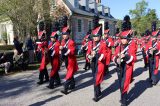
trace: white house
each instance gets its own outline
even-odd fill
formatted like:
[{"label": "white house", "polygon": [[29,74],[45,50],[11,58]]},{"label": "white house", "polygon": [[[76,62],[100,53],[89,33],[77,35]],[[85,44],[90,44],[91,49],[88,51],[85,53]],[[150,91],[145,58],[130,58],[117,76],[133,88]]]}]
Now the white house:
[{"label": "white house", "polygon": [[[7,39],[8,45],[12,45],[13,43],[14,34],[13,29],[13,25],[11,21],[9,20],[10,21],[0,22],[0,39],[2,42],[2,34],[6,32],[7,34]],[[3,44],[1,41],[0,44]]]},{"label": "white house", "polygon": [[[51,1],[55,3],[51,3],[51,12],[50,10],[51,16],[55,8],[53,7],[60,6],[64,6],[67,11],[69,14],[69,24],[72,32],[72,36],[76,43],[81,43],[82,40],[87,32],[91,29],[93,29],[93,17],[98,14],[100,18],[99,23],[102,24],[103,29],[102,30],[104,33],[104,26],[105,22],[108,22],[109,24],[111,36],[115,34],[115,29],[116,19],[112,16],[110,12],[110,8],[101,4],[101,0],[53,0]],[[13,29],[13,25],[11,21],[8,21],[4,22],[0,22],[0,39],[3,37],[1,37],[4,32],[7,32],[8,42],[8,44],[13,44],[13,40],[14,34]]]},{"label": "white house", "polygon": [[70,14],[70,20],[69,24],[72,31],[72,35],[74,40],[77,42],[75,43],[80,43],[84,37],[88,30],[93,28],[92,21],[93,23],[93,17],[98,14],[100,18],[99,23],[102,24],[103,29],[102,30],[104,33],[104,26],[105,22],[108,22],[109,24],[111,36],[112,35],[115,33],[115,29],[116,19],[112,16],[110,12],[110,8],[101,4],[101,0],[55,0],[55,6],[64,5]]}]

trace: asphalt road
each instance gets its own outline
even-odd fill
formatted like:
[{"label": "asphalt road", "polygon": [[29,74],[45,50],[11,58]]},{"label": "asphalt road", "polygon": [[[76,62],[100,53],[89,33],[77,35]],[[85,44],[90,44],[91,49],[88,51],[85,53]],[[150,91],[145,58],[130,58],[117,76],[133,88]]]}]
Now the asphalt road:
[{"label": "asphalt road", "polygon": [[[105,79],[102,84],[102,94],[103,92],[102,99],[98,102],[96,103],[92,101],[93,95],[93,86],[91,70],[87,71],[83,71],[84,61],[79,61],[79,70],[76,74],[75,76],[76,82],[76,87],[74,91],[67,95],[64,95],[59,91],[62,90],[62,86],[59,87],[52,90],[51,90],[45,87],[49,84],[47,83],[45,84],[40,86],[35,83],[38,81],[38,70],[27,71],[18,73],[13,75],[5,76],[1,77],[0,80],[0,106],[55,106],[120,106],[119,99],[120,101],[120,92],[118,86],[117,74],[114,69],[115,67],[112,63],[109,69],[110,69],[110,74],[105,77]],[[155,86],[151,87],[148,80],[148,70],[144,69],[143,66],[144,66],[141,53],[140,52],[136,55],[138,55],[138,61],[135,65],[134,76],[135,81],[131,84],[128,98],[129,106],[160,106],[160,82]],[[62,67],[60,73],[60,75],[63,82],[65,80],[64,79],[66,71],[64,67]],[[159,73],[159,77],[160,79],[160,75]],[[50,68],[47,69],[50,70]]]}]

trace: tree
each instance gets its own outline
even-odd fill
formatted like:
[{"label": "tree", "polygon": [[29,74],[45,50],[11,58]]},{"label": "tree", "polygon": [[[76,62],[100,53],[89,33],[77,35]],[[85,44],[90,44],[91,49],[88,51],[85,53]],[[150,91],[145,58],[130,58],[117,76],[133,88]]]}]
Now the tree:
[{"label": "tree", "polygon": [[117,20],[117,22],[116,27],[119,28],[120,32],[121,30],[122,26],[121,28],[122,24],[122,20]]},{"label": "tree", "polygon": [[26,1],[18,0],[1,0],[0,3],[0,14],[9,17],[9,18],[12,22],[14,26],[14,29],[15,35],[20,35],[18,36],[22,37],[26,36],[27,33],[33,33],[33,28],[35,27],[36,23],[36,19],[37,15],[36,15],[37,13],[33,10],[35,3],[36,0],[24,0]]},{"label": "tree", "polygon": [[134,10],[130,10],[130,13],[133,18],[139,18],[146,15],[147,11],[147,8],[148,4],[145,0],[141,0],[143,1],[136,3],[136,8]]},{"label": "tree", "polygon": [[158,23],[157,13],[156,15],[156,10],[154,9],[149,9],[148,6],[148,2],[145,1],[145,0],[141,0],[143,1],[136,3],[136,8],[132,10],[129,11],[130,16],[131,14],[132,19],[132,21],[131,19],[133,29],[137,31],[138,35],[139,35],[145,32],[146,29],[151,29],[151,25],[153,21],[157,21]]},{"label": "tree", "polygon": [[49,4],[50,0],[0,0],[0,15],[7,16],[12,21],[14,28],[15,35],[17,35],[23,38],[28,34],[35,35],[37,34],[36,31],[37,22],[38,14],[41,14],[44,18],[46,22],[47,23],[50,19],[50,8]]},{"label": "tree", "polygon": [[[64,5],[60,4],[53,9],[52,5],[53,6],[55,2],[55,1],[58,3],[61,1],[57,0],[4,0],[0,0],[0,16],[5,16],[11,20],[13,24],[14,28],[15,35],[17,35],[23,38],[28,34],[35,35],[37,35],[36,31],[38,22],[40,21],[44,21],[45,25],[45,29],[47,33],[47,36],[50,36],[51,32],[51,25],[53,21],[58,21],[60,18],[61,17],[65,15],[69,16],[69,13]],[[39,19],[38,17],[39,15]],[[54,11],[51,11],[52,10]]]},{"label": "tree", "polygon": [[7,44],[7,32],[3,32],[2,35],[2,40],[6,42],[4,43]]}]

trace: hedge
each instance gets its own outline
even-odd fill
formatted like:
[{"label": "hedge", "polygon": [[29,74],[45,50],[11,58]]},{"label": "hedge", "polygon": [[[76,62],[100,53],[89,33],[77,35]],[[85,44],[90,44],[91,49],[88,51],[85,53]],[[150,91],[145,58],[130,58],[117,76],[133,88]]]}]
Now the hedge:
[{"label": "hedge", "polygon": [[14,45],[0,45],[0,50],[13,50],[14,49]]}]

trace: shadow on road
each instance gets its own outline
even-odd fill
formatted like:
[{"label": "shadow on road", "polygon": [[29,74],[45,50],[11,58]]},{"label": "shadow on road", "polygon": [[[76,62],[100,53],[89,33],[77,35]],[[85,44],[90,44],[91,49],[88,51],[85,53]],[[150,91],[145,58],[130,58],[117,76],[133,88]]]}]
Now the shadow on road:
[{"label": "shadow on road", "polygon": [[30,105],[28,106],[41,106],[48,102],[59,98],[63,96],[64,95],[58,95],[47,99],[43,101],[38,102]]},{"label": "shadow on road", "polygon": [[78,61],[78,65],[83,64],[86,62],[84,61]]},{"label": "shadow on road", "polygon": [[158,78],[157,84],[160,85],[160,81],[159,83],[160,79],[160,70],[158,73],[157,79]]},{"label": "shadow on road", "polygon": [[133,73],[133,76],[136,77],[140,75],[145,71],[147,71],[147,69],[142,67],[139,67],[135,69]]},{"label": "shadow on road", "polygon": [[142,53],[137,53],[136,56],[138,56],[142,55]]},{"label": "shadow on road", "polygon": [[110,69],[109,74],[113,75],[111,74],[114,74],[116,72],[116,68],[115,68],[111,70]]},{"label": "shadow on road", "polygon": [[151,87],[151,85],[148,79],[144,80],[142,80],[136,83],[135,84],[135,85],[128,94],[128,104],[129,104],[140,96],[146,89]]},{"label": "shadow on road", "polygon": [[[73,90],[75,91],[86,88],[87,87],[93,84],[93,82],[92,78],[90,77],[92,77],[92,73],[90,72],[91,73],[86,73],[82,74],[75,78],[77,85],[75,89]],[[82,83],[82,81],[86,78],[90,78],[92,79],[89,79],[89,80]]]},{"label": "shadow on road", "polygon": [[17,79],[10,81],[5,81],[3,84],[1,81],[0,88],[0,99],[3,98],[3,99],[6,98],[13,96],[15,96],[25,92],[28,92],[31,88],[32,90],[32,85],[34,85],[34,81],[33,80],[21,79]]},{"label": "shadow on road", "polygon": [[117,80],[116,79],[114,83],[113,83],[108,87],[104,90],[102,92],[102,97],[99,99],[102,99],[112,93],[118,90],[119,88],[119,81]]},{"label": "shadow on road", "polygon": [[137,62],[135,63],[140,62],[144,59],[142,57],[141,59],[137,59],[136,61]]}]

